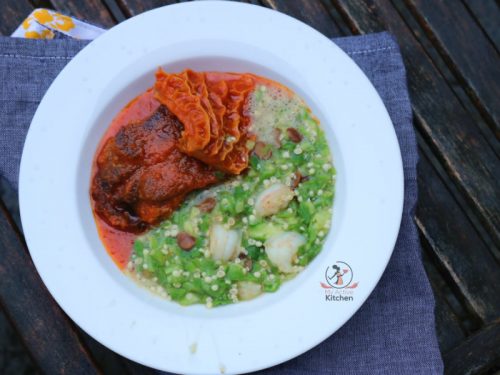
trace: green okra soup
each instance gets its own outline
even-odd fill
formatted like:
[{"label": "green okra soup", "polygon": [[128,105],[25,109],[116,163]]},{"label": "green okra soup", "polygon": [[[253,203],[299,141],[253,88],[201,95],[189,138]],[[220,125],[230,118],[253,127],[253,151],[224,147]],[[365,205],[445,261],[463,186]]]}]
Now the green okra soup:
[{"label": "green okra soup", "polygon": [[[134,194],[139,198],[132,198],[113,212],[102,214],[93,181],[92,192],[95,216],[101,238],[118,265],[139,283],[158,295],[182,305],[203,304],[209,308],[252,299],[264,293],[273,293],[304,269],[321,250],[331,225],[335,180],[335,172],[329,147],[321,126],[302,99],[285,87],[273,81],[253,75],[185,71],[178,74],[165,74],[165,85],[170,91],[156,83],[146,100],[158,102],[154,115],[133,124],[143,124],[141,129],[155,129],[155,123],[143,125],[156,115],[162,122],[160,135],[166,132],[164,128],[178,126],[171,138],[175,149],[161,161],[136,168],[116,189],[119,202]],[[199,114],[187,118],[181,107],[186,103],[175,103],[181,92],[192,100],[190,110],[199,109]],[[120,252],[113,238],[122,233],[132,245],[128,252]],[[115,139],[115,147],[130,141],[133,131],[126,137],[115,131],[108,139]],[[199,131],[200,123],[209,130],[208,140],[193,146]],[[144,146],[156,147],[154,157],[160,152],[156,142],[166,139],[159,136],[153,143],[149,137]],[[154,201],[150,199],[176,188],[182,192]],[[104,171],[105,163],[99,163],[106,144],[96,158],[96,168]],[[140,97],[126,107],[129,111],[140,104]],[[122,210],[132,219],[122,220]],[[172,117],[168,122],[156,113],[162,110],[162,117]],[[142,155],[143,160],[150,160],[147,152]],[[179,161],[172,157],[172,153],[178,153]],[[174,176],[175,183],[167,182]]]}]

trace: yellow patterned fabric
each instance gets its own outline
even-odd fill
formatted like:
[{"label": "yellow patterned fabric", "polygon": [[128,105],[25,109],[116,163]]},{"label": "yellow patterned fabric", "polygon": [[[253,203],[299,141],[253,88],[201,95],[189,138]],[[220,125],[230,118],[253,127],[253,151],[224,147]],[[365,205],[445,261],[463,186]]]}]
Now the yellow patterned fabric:
[{"label": "yellow patterned fabric", "polygon": [[36,39],[53,39],[61,35],[79,39],[85,39],[89,40],[94,39],[105,31],[99,27],[83,22],[79,20],[48,9],[44,9],[40,8],[33,11],[14,32],[11,36],[16,37]]}]

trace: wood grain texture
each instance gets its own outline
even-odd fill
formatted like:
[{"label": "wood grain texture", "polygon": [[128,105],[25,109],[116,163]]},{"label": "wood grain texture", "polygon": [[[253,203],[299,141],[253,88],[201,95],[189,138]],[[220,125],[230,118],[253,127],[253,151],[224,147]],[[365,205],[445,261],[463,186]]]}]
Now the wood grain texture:
[{"label": "wood grain texture", "polygon": [[0,374],[5,375],[13,375],[26,374],[33,375],[38,373],[34,363],[27,352],[17,333],[9,322],[0,307]]},{"label": "wood grain texture", "polygon": [[123,22],[125,20],[129,17],[129,15],[125,13],[118,3],[114,0],[102,0],[103,4],[105,4],[109,12],[117,23]]},{"label": "wood grain texture", "polygon": [[457,76],[460,82],[466,89],[474,102],[488,121],[497,138],[500,138],[500,107],[498,100],[500,96],[500,73],[499,60],[500,56],[494,46],[485,36],[482,30],[462,3],[458,1],[452,6],[445,2],[439,1],[430,2],[425,0],[405,0],[415,16],[438,49],[449,66]]},{"label": "wood grain texture", "polygon": [[2,0],[1,4],[0,19],[0,30],[1,34],[6,35],[10,35],[31,12],[34,8],[33,7],[28,0]]},{"label": "wood grain texture", "polygon": [[500,6],[498,5],[498,1],[486,0],[463,0],[467,8],[481,26],[487,36],[499,52],[500,50],[500,29],[499,25],[500,15]]},{"label": "wood grain texture", "polygon": [[82,20],[85,20],[99,26],[106,28],[112,27],[116,22],[112,15],[104,3],[99,0],[73,0],[69,1],[65,0],[50,0],[55,9],[69,15],[74,16]]},{"label": "wood grain texture", "polygon": [[5,310],[7,315],[18,332],[37,365],[46,374],[98,374],[99,372],[90,356],[78,337],[72,324],[52,298],[42,282],[28,254],[24,244],[9,218],[4,206],[0,202],[0,303]]},{"label": "wood grain texture", "polygon": [[329,15],[327,9],[323,3],[319,1],[301,0],[295,0],[291,1],[287,0],[262,0],[262,4],[270,8],[292,16],[304,22],[328,37],[333,37],[341,34],[340,29]]},{"label": "wood grain texture", "polygon": [[455,347],[465,340],[467,333],[461,321],[463,309],[463,306],[454,298],[453,294],[431,259],[424,250],[422,254],[424,266],[432,288],[434,292],[435,304],[435,314],[436,330],[440,351],[445,352]]},{"label": "wood grain texture", "polygon": [[389,30],[396,36],[400,45],[407,69],[410,94],[417,126],[445,168],[453,181],[471,203],[482,222],[494,239],[496,244],[500,244],[500,201],[499,197],[500,187],[500,167],[497,156],[474,123],[473,119],[463,107],[421,46],[388,0],[368,0],[356,3],[343,0],[333,0],[335,6],[348,21],[352,30],[357,33],[363,33]]},{"label": "wood grain texture", "polygon": [[124,13],[129,17],[142,13],[149,10],[163,6],[178,3],[174,0],[117,0],[117,2],[120,6]]},{"label": "wood grain texture", "polygon": [[[447,190],[424,155],[420,162],[418,171],[419,195],[420,200],[417,209],[417,224],[433,251],[437,262],[446,270],[472,311],[485,323],[491,322],[497,318],[500,310],[500,286],[498,282],[500,274],[498,263],[467,219],[462,210]],[[447,214],[443,220],[443,213]]]},{"label": "wood grain texture", "polygon": [[490,146],[498,157],[500,157],[500,143],[496,137],[492,133],[492,126],[487,121],[466,90],[465,86],[461,85],[460,80],[444,59],[442,55],[438,50],[427,34],[404,1],[394,1],[393,4],[402,19],[406,24],[420,44],[422,48],[427,54],[435,67],[439,72],[464,108],[468,112],[477,128],[481,131],[484,139]]},{"label": "wood grain texture", "polygon": [[449,352],[444,354],[443,359],[446,364],[445,370],[445,374],[454,375],[465,375],[484,374],[489,370],[494,369],[500,365],[500,320],[497,321],[486,327],[478,333],[471,336],[456,348]]},{"label": "wood grain texture", "polygon": [[135,375],[159,375],[159,371],[155,370],[132,361],[113,352],[95,340],[84,332],[79,329],[80,336],[88,348],[97,363],[104,374]]},{"label": "wood grain texture", "polygon": [[[495,242],[488,232],[482,224],[481,220],[476,213],[469,201],[466,199],[457,186],[451,179],[445,169],[434,154],[432,152],[429,146],[423,138],[418,130],[416,134],[419,147],[419,153],[424,156],[430,163],[450,195],[463,212],[463,215],[476,231],[496,261],[500,264],[500,248],[496,246]],[[443,213],[444,217],[448,218],[447,211]],[[470,251],[468,248],[463,251]],[[419,197],[419,201],[423,198]]]}]

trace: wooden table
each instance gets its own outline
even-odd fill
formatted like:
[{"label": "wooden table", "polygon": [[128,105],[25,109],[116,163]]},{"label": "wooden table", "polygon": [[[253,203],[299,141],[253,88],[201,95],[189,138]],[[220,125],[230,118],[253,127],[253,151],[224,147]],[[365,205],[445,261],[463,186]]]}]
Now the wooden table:
[{"label": "wooden table", "polygon": [[[335,0],[316,1],[300,0],[251,0],[250,2],[280,11],[302,20],[329,37],[361,34],[387,30],[395,35],[401,47],[407,69],[421,159],[419,167],[419,204],[415,217],[421,235],[424,263],[436,296],[436,321],[438,336],[447,374],[473,374],[494,373],[500,369],[500,198],[499,128],[500,120],[500,8],[494,0],[367,0],[363,1]],[[44,287],[33,266],[18,226],[15,194],[2,188],[4,204],[0,204],[0,304],[18,335],[14,335],[2,316],[0,324],[8,339],[0,340],[0,373],[19,373],[19,368],[29,373],[36,367],[47,374],[87,374],[98,373],[149,374],[153,371],[120,357],[100,345],[81,331],[66,317]],[[174,1],[144,0],[3,0],[0,4],[0,32],[8,36],[35,7],[49,7],[109,27],[139,13]],[[16,341],[19,337],[32,358],[32,363]]]}]

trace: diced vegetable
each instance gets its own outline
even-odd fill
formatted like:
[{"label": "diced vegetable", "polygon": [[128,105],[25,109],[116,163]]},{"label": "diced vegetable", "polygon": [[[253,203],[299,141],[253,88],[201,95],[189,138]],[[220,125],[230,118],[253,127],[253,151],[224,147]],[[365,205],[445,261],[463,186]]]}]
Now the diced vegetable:
[{"label": "diced vegetable", "polygon": [[272,236],[282,232],[282,229],[276,225],[270,222],[263,222],[257,225],[249,227],[247,232],[249,237],[262,241],[263,241]]}]

